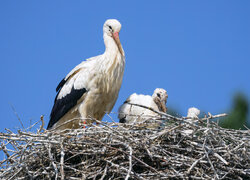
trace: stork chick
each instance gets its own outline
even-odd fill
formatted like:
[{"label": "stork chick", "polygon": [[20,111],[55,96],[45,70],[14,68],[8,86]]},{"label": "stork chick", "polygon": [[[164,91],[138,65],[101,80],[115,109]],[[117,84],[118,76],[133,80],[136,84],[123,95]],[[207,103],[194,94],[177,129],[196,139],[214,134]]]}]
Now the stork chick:
[{"label": "stork chick", "polygon": [[198,118],[199,114],[200,114],[200,110],[194,107],[190,107],[192,108],[189,108],[187,113],[187,117],[192,118]]},{"label": "stork chick", "polygon": [[[192,107],[188,109],[187,115],[187,119],[186,121],[190,123],[195,123],[196,120],[193,118],[198,118],[199,114],[200,114],[200,110],[194,107]],[[194,131],[191,129],[187,129],[189,130],[183,130],[181,133],[186,136],[187,136],[191,135]]]},{"label": "stork chick", "polygon": [[141,122],[147,119],[154,117],[158,117],[159,115],[151,110],[143,107],[137,106],[131,104],[143,105],[143,106],[151,108],[156,111],[160,111],[166,113],[167,110],[166,105],[167,100],[168,96],[166,90],[160,88],[156,88],[152,96],[139,94],[139,95],[135,93],[129,96],[127,100],[125,101],[123,105],[120,105],[118,118],[120,119],[120,123],[127,123],[132,124],[136,122]]},{"label": "stork chick", "polygon": [[119,33],[121,29],[121,25],[119,21],[114,19],[108,19],[103,26],[103,33],[104,43],[106,48],[104,54],[90,58],[76,66],[59,84],[56,89],[57,93],[50,116],[50,120],[47,129],[57,129],[62,130],[68,128],[80,128],[79,122],[83,120],[87,123],[91,123],[91,117],[101,121],[106,112],[110,113],[117,99],[122,82],[125,63],[125,55],[119,37]]}]

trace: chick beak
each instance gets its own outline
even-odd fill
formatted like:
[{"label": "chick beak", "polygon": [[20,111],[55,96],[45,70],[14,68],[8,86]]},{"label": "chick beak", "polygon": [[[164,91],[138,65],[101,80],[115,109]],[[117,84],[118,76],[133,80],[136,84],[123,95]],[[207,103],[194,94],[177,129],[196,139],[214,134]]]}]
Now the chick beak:
[{"label": "chick beak", "polygon": [[115,41],[120,52],[122,56],[124,56],[124,52],[120,42],[119,35],[119,33],[118,32],[114,32],[112,35],[114,40],[115,40]]},{"label": "chick beak", "polygon": [[166,113],[167,112],[166,101],[161,101],[161,108],[164,113]]}]

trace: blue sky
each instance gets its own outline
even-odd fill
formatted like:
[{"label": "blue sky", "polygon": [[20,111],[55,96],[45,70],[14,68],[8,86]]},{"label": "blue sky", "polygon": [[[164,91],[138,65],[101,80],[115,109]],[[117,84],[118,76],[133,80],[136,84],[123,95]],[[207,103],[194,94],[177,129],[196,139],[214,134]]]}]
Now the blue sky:
[{"label": "blue sky", "polygon": [[[132,93],[152,94],[154,89],[158,87],[166,89],[169,95],[168,106],[174,108],[184,115],[189,107],[194,106],[212,113],[221,113],[229,110],[232,104],[232,98],[235,92],[240,91],[245,93],[249,100],[250,94],[250,75],[249,71],[250,65],[250,1],[246,0],[237,1],[233,0],[187,1],[136,1],[86,1],[76,0],[72,1],[56,0],[51,1],[47,0],[40,1],[28,0],[0,1],[0,69],[1,83],[0,94],[1,98],[0,105],[0,129],[20,127],[18,120],[11,107],[12,104],[26,127],[31,123],[38,121],[41,114],[45,115],[46,126],[56,93],[55,89],[60,80],[75,66],[87,58],[102,54],[104,50],[102,35],[102,26],[106,19],[115,18],[121,22],[122,26],[120,37],[126,56],[126,64],[124,78],[121,90],[113,112],[117,112],[119,106]],[[113,115],[114,120],[117,116]]]}]

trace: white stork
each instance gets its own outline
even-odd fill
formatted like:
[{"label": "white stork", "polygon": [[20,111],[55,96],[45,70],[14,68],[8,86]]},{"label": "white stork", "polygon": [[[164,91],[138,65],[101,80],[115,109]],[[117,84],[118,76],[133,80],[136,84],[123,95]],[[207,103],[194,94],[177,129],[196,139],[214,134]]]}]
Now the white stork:
[{"label": "white stork", "polygon": [[[186,121],[190,123],[196,123],[194,122],[198,121],[193,118],[198,118],[198,117],[200,113],[200,110],[194,107],[192,107],[188,109],[187,115],[187,119]],[[182,133],[183,135],[187,136],[191,135],[194,131],[190,129],[186,130],[183,130]]]},{"label": "white stork", "polygon": [[132,124],[136,122],[141,122],[147,119],[158,116],[158,114],[146,108],[134,105],[131,104],[135,104],[140,105],[147,107],[154,109],[152,110],[160,111],[165,113],[167,111],[166,104],[168,96],[166,90],[160,88],[156,88],[152,96],[139,94],[139,95],[135,93],[129,96],[127,100],[125,101],[123,105],[120,105],[118,118],[120,119],[120,123],[125,123]]},{"label": "white stork", "polygon": [[[106,48],[104,54],[90,58],[76,66],[59,84],[56,89],[57,93],[50,116],[50,120],[47,129],[57,129],[62,130],[68,128],[78,128],[80,127],[79,123],[83,121],[87,123],[93,122],[89,118],[94,118],[98,120],[102,119],[106,112],[110,112],[112,109],[117,99],[122,82],[125,64],[125,54],[119,39],[119,33],[121,29],[121,25],[119,21],[114,19],[109,19],[104,23],[103,32],[104,43]],[[75,122],[71,119],[77,120]]]},{"label": "white stork", "polygon": [[190,107],[192,108],[189,108],[187,113],[187,117],[192,118],[198,118],[199,114],[200,114],[200,110],[194,107]]}]

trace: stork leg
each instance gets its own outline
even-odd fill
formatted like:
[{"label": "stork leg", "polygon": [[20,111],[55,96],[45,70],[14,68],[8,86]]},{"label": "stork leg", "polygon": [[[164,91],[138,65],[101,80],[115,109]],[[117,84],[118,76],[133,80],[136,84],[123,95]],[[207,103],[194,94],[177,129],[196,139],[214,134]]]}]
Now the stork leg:
[{"label": "stork leg", "polygon": [[79,126],[83,128],[86,128],[86,124],[87,124],[85,113],[80,112],[80,117]]}]

